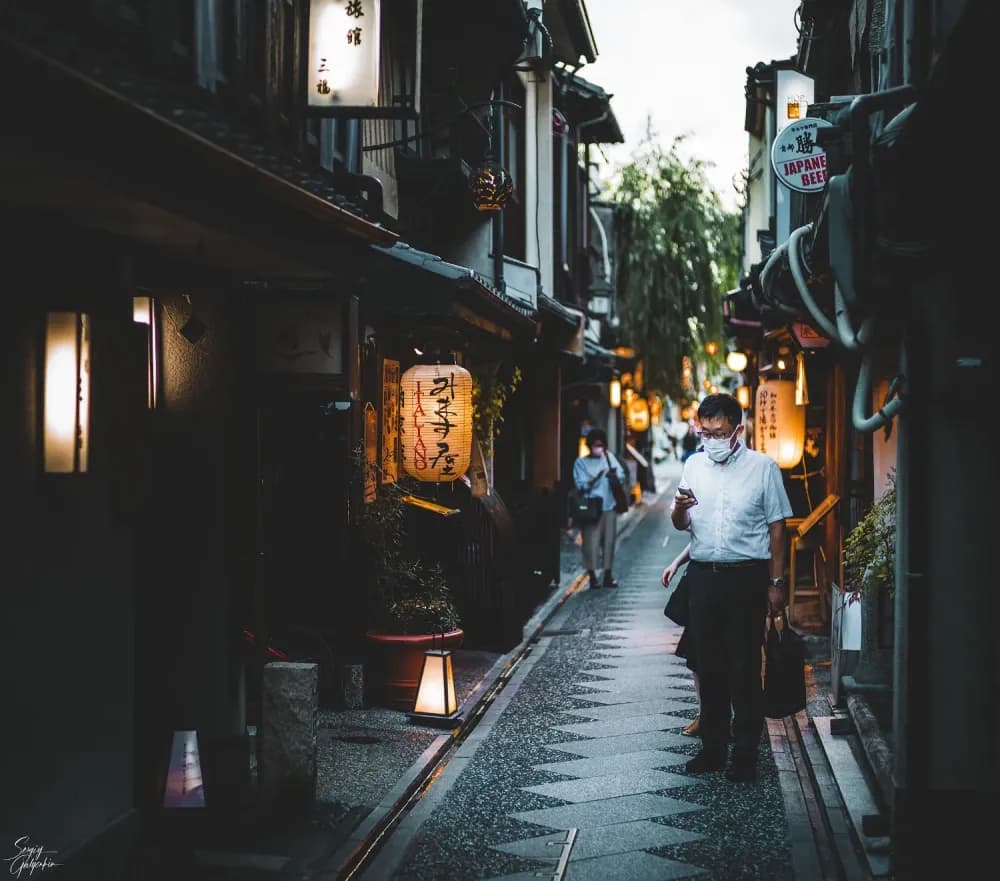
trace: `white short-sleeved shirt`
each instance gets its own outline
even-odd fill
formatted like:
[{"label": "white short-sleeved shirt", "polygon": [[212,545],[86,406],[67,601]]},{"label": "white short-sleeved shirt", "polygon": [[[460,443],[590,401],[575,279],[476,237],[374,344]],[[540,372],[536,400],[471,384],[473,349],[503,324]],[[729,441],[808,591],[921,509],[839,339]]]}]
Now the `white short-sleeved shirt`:
[{"label": "white short-sleeved shirt", "polygon": [[776,460],[740,443],[736,451],[725,464],[713,462],[704,452],[693,454],[684,464],[680,484],[691,487],[699,503],[688,509],[691,521],[690,559],[706,562],[734,562],[746,560],[765,560],[771,558],[769,524],[792,516],[792,511]]}]

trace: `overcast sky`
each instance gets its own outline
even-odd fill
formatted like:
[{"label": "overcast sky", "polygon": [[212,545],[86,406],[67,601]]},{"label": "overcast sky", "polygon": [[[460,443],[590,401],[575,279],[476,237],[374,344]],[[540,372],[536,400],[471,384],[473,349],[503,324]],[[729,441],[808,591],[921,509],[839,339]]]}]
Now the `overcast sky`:
[{"label": "overcast sky", "polygon": [[715,164],[707,175],[728,209],[735,207],[737,198],[731,182],[747,165],[747,135],[744,130],[746,68],[759,62],[790,58],[796,51],[795,11],[800,0],[585,0],[599,53],[595,63],[584,65],[577,73],[612,94],[611,104],[627,143],[602,148],[612,163],[625,163],[644,135],[649,114],[660,142],[668,146],[676,135],[687,134],[683,153]]}]

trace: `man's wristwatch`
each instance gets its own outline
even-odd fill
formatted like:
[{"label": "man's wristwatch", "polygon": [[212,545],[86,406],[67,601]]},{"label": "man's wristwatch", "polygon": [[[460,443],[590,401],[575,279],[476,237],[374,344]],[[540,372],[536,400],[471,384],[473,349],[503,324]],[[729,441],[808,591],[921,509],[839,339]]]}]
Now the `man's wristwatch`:
[{"label": "man's wristwatch", "polygon": [[787,586],[786,580],[782,577],[775,577],[770,579],[770,585],[773,587],[784,590]]}]

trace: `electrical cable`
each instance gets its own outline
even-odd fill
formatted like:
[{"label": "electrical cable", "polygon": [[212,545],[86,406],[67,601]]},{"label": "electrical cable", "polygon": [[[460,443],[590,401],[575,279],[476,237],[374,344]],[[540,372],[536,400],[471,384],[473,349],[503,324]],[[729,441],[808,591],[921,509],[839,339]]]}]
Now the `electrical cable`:
[{"label": "electrical cable", "polygon": [[906,402],[902,387],[906,380],[906,356],[905,343],[900,343],[900,371],[892,380],[883,405],[871,416],[866,415],[867,409],[867,401],[871,392],[872,356],[867,353],[863,356],[859,371],[852,407],[852,422],[856,431],[870,433],[889,424],[898,412],[904,407]]},{"label": "electrical cable", "polygon": [[802,259],[799,249],[799,242],[803,235],[812,230],[813,224],[809,223],[795,229],[788,238],[788,257],[790,270],[800,296],[810,313],[823,332],[833,340],[839,340],[839,335],[835,326],[822,311],[814,299],[809,289],[803,272]]},{"label": "electrical cable", "polygon": [[502,100],[493,100],[472,105],[467,105],[459,99],[463,108],[460,114],[428,131],[392,141],[371,145],[365,145],[361,148],[363,152],[373,151],[403,145],[422,138],[429,137],[453,125],[460,120],[467,114],[471,116],[485,133],[489,135],[489,131],[483,123],[472,111],[497,104],[509,106],[519,110],[523,110],[522,106],[510,101]]}]

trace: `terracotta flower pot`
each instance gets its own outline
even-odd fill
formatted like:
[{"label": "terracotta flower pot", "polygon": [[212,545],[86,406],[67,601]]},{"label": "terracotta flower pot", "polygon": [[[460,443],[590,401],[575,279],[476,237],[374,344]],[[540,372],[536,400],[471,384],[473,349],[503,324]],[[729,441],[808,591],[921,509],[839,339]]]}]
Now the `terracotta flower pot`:
[{"label": "terracotta flower pot", "polygon": [[369,650],[369,672],[368,683],[371,696],[375,702],[403,711],[412,711],[415,702],[425,651],[432,648],[454,650],[462,645],[465,633],[461,628],[442,634],[397,635],[371,631],[366,633]]}]

